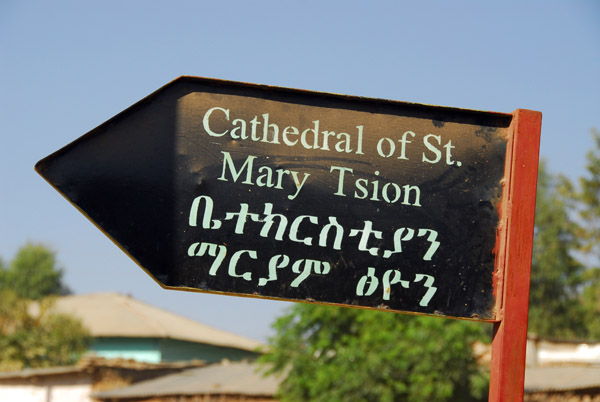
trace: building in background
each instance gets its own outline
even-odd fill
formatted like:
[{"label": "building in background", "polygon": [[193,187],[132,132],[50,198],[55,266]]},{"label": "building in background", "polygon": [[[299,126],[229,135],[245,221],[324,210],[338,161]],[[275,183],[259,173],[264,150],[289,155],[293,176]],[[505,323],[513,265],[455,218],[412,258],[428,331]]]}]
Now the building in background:
[{"label": "building in background", "polygon": [[125,387],[136,382],[155,378],[202,366],[200,362],[150,364],[116,359],[110,360],[95,358],[84,358],[76,366],[33,369],[11,372],[0,372],[0,401],[13,402],[89,402],[96,401],[90,396],[94,392],[99,392],[112,389]]},{"label": "building in background", "polygon": [[204,367],[192,369],[150,380],[137,383],[127,387],[92,394],[97,401],[104,402],[196,402],[207,401],[230,402],[263,402],[274,401],[281,379],[275,376],[263,376],[264,368],[248,362],[224,362]]},{"label": "building in background", "polygon": [[596,342],[553,340],[542,339],[529,335],[527,345],[527,366],[525,374],[525,402],[600,402],[600,343]]},{"label": "building in background", "polygon": [[260,342],[210,327],[198,322],[179,316],[116,293],[65,296],[58,299],[54,307],[56,312],[70,315],[79,319],[90,332],[93,339],[90,352],[75,366],[37,369],[0,373],[0,401],[39,402],[57,401],[66,402],[91,402],[96,400],[91,397],[92,393],[127,387],[140,381],[158,378],[213,363],[225,361],[253,361],[260,353]]},{"label": "building in background", "polygon": [[527,367],[525,374],[525,402],[600,402],[600,366],[582,365],[568,365],[564,366],[545,366]]},{"label": "building in background", "polygon": [[226,359],[233,361],[253,359],[259,355],[258,350],[261,346],[260,342],[207,326],[203,324],[149,305],[127,296],[115,293],[99,293],[101,294],[76,295],[61,297],[54,306],[57,312],[68,314],[80,319],[94,337],[90,352],[99,357],[108,358],[132,359],[139,362],[158,363],[198,360],[208,364]]},{"label": "building in background", "polygon": [[[66,296],[59,299],[54,307],[59,312],[80,318],[93,337],[92,350],[77,366],[0,373],[0,401],[46,402],[50,401],[73,402],[184,402],[214,401],[229,402],[263,402],[276,400],[277,390],[282,379],[274,376],[265,377],[253,361],[260,353],[261,343],[226,332],[165,311],[116,293]],[[528,342],[524,400],[530,402],[547,401],[600,402],[600,343],[544,340],[530,337]],[[490,345],[479,344],[474,348],[481,365],[489,365]]]},{"label": "building in background", "polygon": [[555,365],[571,365],[575,364],[580,365],[594,365],[600,368],[600,342],[581,341],[559,340],[541,339],[535,336],[529,335],[527,342],[527,356],[526,363],[527,367],[533,367]]}]

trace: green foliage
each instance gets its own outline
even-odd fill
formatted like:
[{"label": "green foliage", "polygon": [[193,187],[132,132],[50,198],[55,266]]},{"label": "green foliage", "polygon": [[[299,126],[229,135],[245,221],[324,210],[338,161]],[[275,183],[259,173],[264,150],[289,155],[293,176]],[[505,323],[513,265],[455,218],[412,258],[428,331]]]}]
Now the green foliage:
[{"label": "green foliage", "polygon": [[69,292],[65,285],[62,282],[62,271],[56,267],[56,262],[55,253],[51,251],[42,245],[36,244],[28,243],[17,252],[8,269],[3,268],[0,264],[0,289],[9,289],[15,291],[19,297],[36,300],[51,295],[65,294]]},{"label": "green foliage", "polygon": [[533,253],[529,324],[529,330],[543,337],[600,340],[600,257],[600,131],[592,130],[595,147],[587,153],[586,175],[580,178],[578,189],[567,178],[558,178],[549,174],[543,162],[540,166],[536,211],[536,224]]},{"label": "green foliage", "polygon": [[[278,372],[286,375],[279,392],[282,401],[408,401],[483,400],[486,396],[488,377],[481,369],[473,354],[473,342],[483,339],[485,328],[481,324],[369,311],[309,305],[296,305],[275,322],[276,335],[270,340],[271,350],[260,359],[271,366],[269,372]],[[600,134],[596,131],[593,136],[597,147],[588,154],[587,176],[581,180],[579,191],[565,178],[552,175],[547,170],[545,163],[541,163],[539,173],[531,281],[529,330],[547,338],[583,338],[600,339],[600,268],[592,267],[589,261],[600,262]]]},{"label": "green foliage", "polygon": [[600,340],[600,268],[597,267],[600,263],[600,131],[593,129],[591,134],[594,141],[595,147],[588,152],[586,165],[587,175],[580,179],[580,190],[575,197],[579,204],[579,213],[583,223],[583,228],[581,236],[583,243],[582,249],[592,266],[582,276],[583,282],[582,301],[587,327],[587,337],[593,339]]},{"label": "green foliage", "polygon": [[596,147],[587,153],[587,164],[586,162],[587,177],[580,178],[580,191],[576,196],[581,205],[580,215],[585,223],[582,239],[583,238],[585,247],[584,251],[591,252],[600,257],[600,132],[597,130],[592,130],[592,136]]},{"label": "green foliage", "polygon": [[74,364],[89,347],[90,339],[87,331],[78,320],[65,315],[51,313],[51,309],[54,303],[54,297],[47,297],[35,302],[19,297],[13,290],[0,290],[0,370],[4,371]]},{"label": "green foliage", "polygon": [[0,260],[0,370],[4,371],[72,364],[88,349],[90,340],[88,332],[78,320],[65,315],[51,313],[56,295],[67,293],[67,289],[62,282],[62,271],[56,267],[55,254],[42,245],[29,243],[20,249],[8,267]]},{"label": "green foliage", "polygon": [[277,335],[270,340],[271,351],[260,359],[273,365],[270,372],[282,372],[287,374],[280,391],[282,401],[408,401],[484,400],[487,393],[487,374],[482,372],[473,354],[473,343],[483,338],[484,328],[482,324],[354,309],[309,305],[294,305],[287,314],[278,319],[274,325]]},{"label": "green foliage", "polygon": [[539,169],[533,250],[530,297],[529,330],[543,337],[566,338],[577,338],[586,332],[584,315],[579,298],[579,289],[583,281],[581,276],[585,267],[573,257],[573,252],[580,247],[579,237],[580,229],[572,219],[569,213],[570,203],[563,190],[569,187],[569,183],[564,179],[560,180],[548,173],[545,164],[541,162]]},{"label": "green foliage", "polygon": [[1,290],[5,287],[6,283],[6,271],[5,264],[2,258],[0,256],[0,290]]},{"label": "green foliage", "polygon": [[583,276],[586,284],[582,292],[583,309],[585,316],[585,321],[587,325],[587,338],[595,340],[600,340],[600,269],[598,268],[587,269]]}]

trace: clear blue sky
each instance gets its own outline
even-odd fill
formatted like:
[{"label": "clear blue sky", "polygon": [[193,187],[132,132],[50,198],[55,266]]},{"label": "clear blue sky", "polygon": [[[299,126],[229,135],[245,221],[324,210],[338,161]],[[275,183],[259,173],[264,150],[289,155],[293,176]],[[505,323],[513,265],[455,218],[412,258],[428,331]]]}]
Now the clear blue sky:
[{"label": "clear blue sky", "polygon": [[584,174],[585,152],[592,146],[589,129],[600,126],[600,2],[591,0],[507,2],[447,1],[150,1],[33,1],[1,0],[0,11],[0,255],[6,262],[28,240],[47,244],[56,251],[68,284],[76,293],[118,291],[208,324],[261,340],[268,336],[270,323],[287,303],[163,290],[32,170],[35,163],[180,75],[192,75],[329,92],[503,112],[526,108],[543,111],[542,152],[552,170],[575,178]]}]

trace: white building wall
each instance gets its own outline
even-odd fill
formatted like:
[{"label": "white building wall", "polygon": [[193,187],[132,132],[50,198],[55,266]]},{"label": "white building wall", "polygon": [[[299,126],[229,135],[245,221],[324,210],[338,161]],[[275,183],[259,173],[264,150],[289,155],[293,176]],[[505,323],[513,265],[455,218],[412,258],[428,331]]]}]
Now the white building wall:
[{"label": "white building wall", "polygon": [[564,345],[548,343],[543,342],[538,348],[538,356],[539,364],[551,364],[570,363],[591,364],[596,365],[600,364],[600,344],[591,345],[589,344],[576,344]]},{"label": "white building wall", "polygon": [[45,380],[35,383],[27,383],[23,381],[19,384],[0,384],[0,401],[5,402],[93,402],[90,397],[91,389],[91,384],[89,379],[83,378],[71,378],[71,384],[65,384],[64,380],[58,382],[51,379]]},{"label": "white building wall", "polygon": [[600,343],[593,344],[565,342],[535,341],[530,338],[527,342],[527,348],[526,363],[528,367],[555,365],[575,364],[600,365]]}]

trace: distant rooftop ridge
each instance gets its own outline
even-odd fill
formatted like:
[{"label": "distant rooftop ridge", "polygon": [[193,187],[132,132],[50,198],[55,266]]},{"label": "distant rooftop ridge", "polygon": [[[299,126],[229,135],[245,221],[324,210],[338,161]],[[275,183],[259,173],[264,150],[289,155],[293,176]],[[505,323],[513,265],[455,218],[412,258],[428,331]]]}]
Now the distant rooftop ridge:
[{"label": "distant rooftop ridge", "polygon": [[144,303],[130,296],[126,296],[115,292],[98,293],[64,296],[58,298],[54,307],[55,311],[71,315],[80,319],[94,337],[116,337],[165,338],[239,349],[249,351],[255,351],[264,345],[257,341],[203,324],[193,320]]},{"label": "distant rooftop ridge", "polygon": [[560,343],[581,344],[600,344],[600,339],[580,338],[551,337],[540,336],[534,333],[527,333],[527,340],[539,341],[543,341],[555,343]]}]

